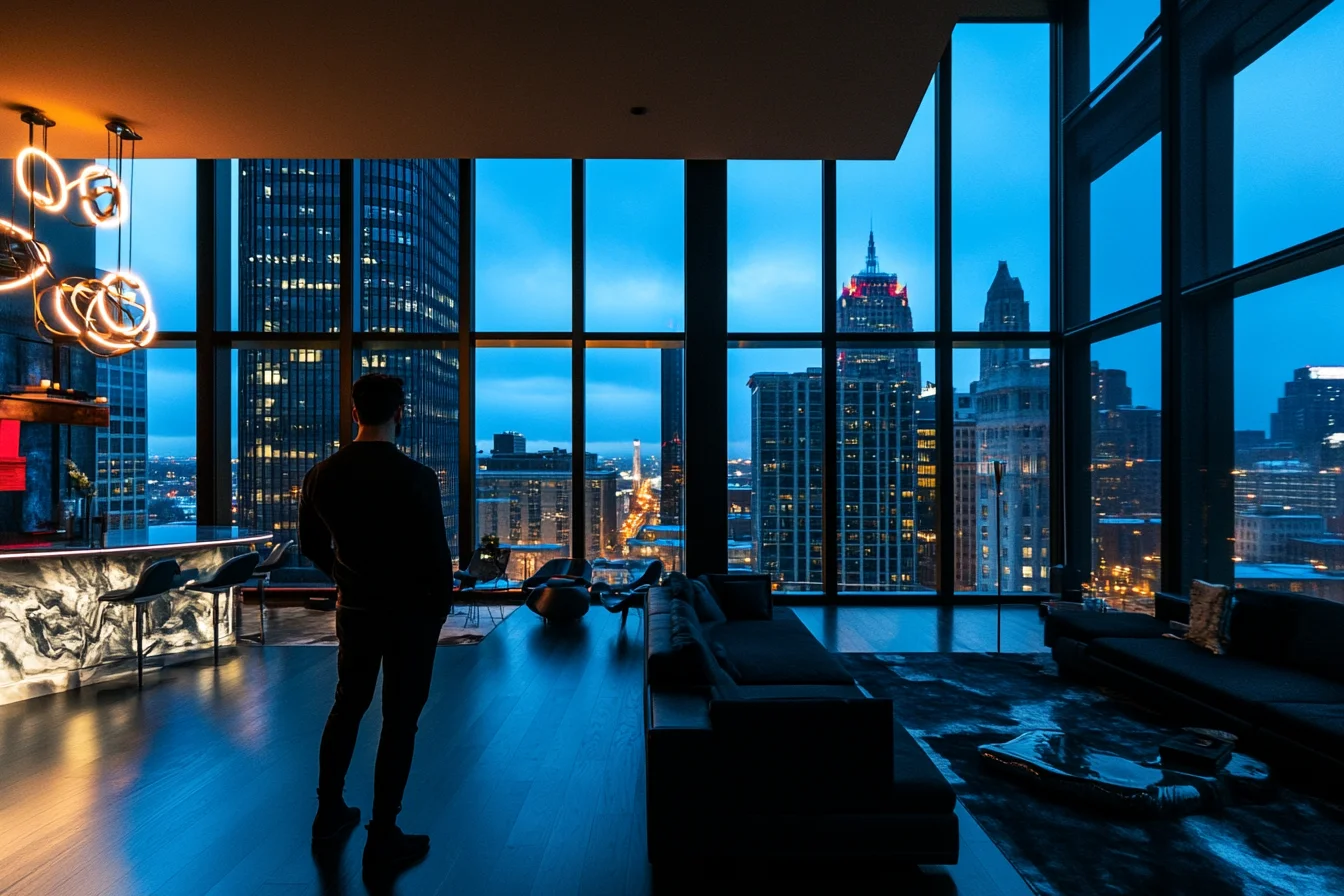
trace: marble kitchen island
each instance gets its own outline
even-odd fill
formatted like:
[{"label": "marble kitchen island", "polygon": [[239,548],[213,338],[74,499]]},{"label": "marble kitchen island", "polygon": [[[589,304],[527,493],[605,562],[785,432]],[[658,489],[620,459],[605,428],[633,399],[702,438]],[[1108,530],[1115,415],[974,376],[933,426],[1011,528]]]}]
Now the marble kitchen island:
[{"label": "marble kitchen island", "polygon": [[[272,538],[273,534],[222,527],[171,525],[142,530],[109,532],[106,547],[67,542],[0,550],[0,705],[77,687],[135,669],[134,607],[128,604],[109,604],[98,600],[103,593],[132,586],[142,568],[153,559],[176,558],[184,570],[211,571],[238,552],[254,549]],[[162,663],[185,660],[213,644],[213,603],[210,595],[176,591],[149,604],[144,635],[147,672]],[[235,644],[233,606],[227,595],[220,600],[220,644]]]}]

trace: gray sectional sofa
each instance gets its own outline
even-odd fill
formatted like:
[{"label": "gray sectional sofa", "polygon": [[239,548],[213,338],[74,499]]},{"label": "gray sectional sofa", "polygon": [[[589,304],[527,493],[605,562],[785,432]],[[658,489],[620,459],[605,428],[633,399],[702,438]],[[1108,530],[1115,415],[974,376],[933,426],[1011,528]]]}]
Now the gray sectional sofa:
[{"label": "gray sectional sofa", "polygon": [[1045,639],[1062,671],[1076,673],[1131,694],[1163,710],[1178,724],[1214,726],[1236,733],[1248,749],[1270,762],[1278,773],[1314,789],[1340,793],[1344,775],[1344,604],[1294,593],[1234,589],[1227,625],[1227,652],[1221,656],[1170,635],[1173,621],[1185,622],[1189,608],[1180,597],[1164,595],[1158,599],[1158,618],[1122,613],[1057,612],[1047,619]]},{"label": "gray sectional sofa", "polygon": [[765,576],[709,576],[693,581],[681,578],[649,591],[645,632],[645,735],[649,858],[655,867],[711,858],[865,858],[904,863],[953,864],[959,856],[955,793],[932,762],[894,716],[891,701],[869,698],[789,608],[774,608]]}]

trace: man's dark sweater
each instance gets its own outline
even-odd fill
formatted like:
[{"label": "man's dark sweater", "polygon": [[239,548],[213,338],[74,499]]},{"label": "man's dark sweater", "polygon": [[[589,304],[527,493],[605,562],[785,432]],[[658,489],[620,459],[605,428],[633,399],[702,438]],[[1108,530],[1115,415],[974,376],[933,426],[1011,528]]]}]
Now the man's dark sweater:
[{"label": "man's dark sweater", "polygon": [[339,607],[350,609],[383,609],[447,615],[452,599],[452,560],[446,537],[438,478],[430,468],[408,458],[390,441],[353,441],[309,471],[304,482],[300,504],[299,537],[301,552],[337,584]]}]

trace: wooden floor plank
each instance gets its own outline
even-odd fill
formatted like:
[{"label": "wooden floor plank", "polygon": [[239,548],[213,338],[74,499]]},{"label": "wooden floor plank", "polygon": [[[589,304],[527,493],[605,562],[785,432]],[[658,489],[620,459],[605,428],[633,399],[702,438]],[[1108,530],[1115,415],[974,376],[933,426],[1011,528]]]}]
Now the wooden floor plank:
[{"label": "wooden floor plank", "polygon": [[[0,892],[20,894],[364,893],[360,864],[362,829],[328,858],[314,858],[306,833],[315,805],[316,749],[335,683],[334,647],[240,647],[215,668],[204,662],[150,672],[143,694],[119,681],[0,708]],[[636,618],[621,632],[618,617],[594,611],[575,627],[552,627],[523,609],[476,646],[440,648],[401,820],[403,828],[432,835],[430,857],[397,881],[397,893],[650,893],[654,889],[645,851],[642,718],[642,631]],[[995,608],[799,608],[798,615],[829,649],[853,651],[984,650],[996,646]],[[1024,895],[1025,885],[968,814],[963,813],[963,861],[955,867],[893,872],[903,888],[914,892]],[[376,698],[361,732],[347,786],[347,800],[369,812],[381,703]],[[1004,608],[1004,650],[1039,650],[1041,624],[1033,609]],[[703,889],[753,880],[760,869],[735,869]],[[823,889],[828,871],[813,870]]]}]

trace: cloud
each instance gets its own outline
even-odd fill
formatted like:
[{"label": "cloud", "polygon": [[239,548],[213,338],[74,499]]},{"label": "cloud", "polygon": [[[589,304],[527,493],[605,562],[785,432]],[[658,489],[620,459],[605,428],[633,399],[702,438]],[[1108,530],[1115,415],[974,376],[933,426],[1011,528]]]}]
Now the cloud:
[{"label": "cloud", "polygon": [[683,279],[681,274],[666,270],[651,270],[637,264],[630,268],[618,270],[606,265],[595,266],[586,273],[588,328],[597,331],[645,330],[673,330],[681,328],[684,320]]},{"label": "cloud", "polygon": [[795,328],[805,330],[814,328],[820,323],[820,274],[819,242],[814,244],[798,244],[751,252],[743,257],[731,258],[728,274],[729,330],[774,330]]}]

